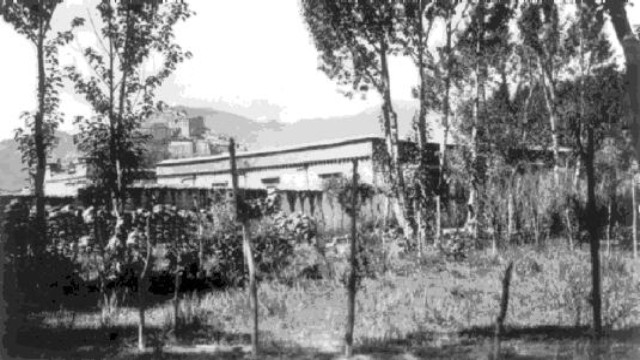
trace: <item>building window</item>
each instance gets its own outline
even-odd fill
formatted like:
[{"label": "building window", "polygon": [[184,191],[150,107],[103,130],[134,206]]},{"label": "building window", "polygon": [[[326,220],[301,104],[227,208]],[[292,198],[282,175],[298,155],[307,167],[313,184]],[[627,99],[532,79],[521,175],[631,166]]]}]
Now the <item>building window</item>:
[{"label": "building window", "polygon": [[216,182],[212,183],[212,188],[217,189],[223,188],[227,188],[228,184],[228,182],[226,181],[224,182]]},{"label": "building window", "polygon": [[329,173],[319,174],[318,176],[322,179],[324,180],[335,179],[343,177],[343,174],[339,172],[335,172],[337,173]]},{"label": "building window", "polygon": [[268,185],[274,186],[278,185],[280,182],[280,177],[271,177],[269,178],[263,178],[261,181],[263,185],[265,185],[270,186]]}]

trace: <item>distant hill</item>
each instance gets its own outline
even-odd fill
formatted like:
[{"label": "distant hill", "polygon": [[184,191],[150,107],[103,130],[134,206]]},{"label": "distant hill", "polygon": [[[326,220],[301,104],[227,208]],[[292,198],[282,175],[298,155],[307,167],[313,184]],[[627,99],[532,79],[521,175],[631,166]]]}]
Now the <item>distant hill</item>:
[{"label": "distant hill", "polygon": [[215,133],[234,137],[236,142],[251,148],[261,147],[262,145],[259,140],[264,132],[278,132],[288,125],[275,121],[261,122],[228,112],[212,109],[177,106],[172,109],[186,112],[188,117],[202,116],[204,118],[205,126]]},{"label": "distant hill", "polygon": [[[379,118],[380,108],[371,108],[354,115],[326,118],[303,119],[294,123],[284,123],[276,121],[261,122],[230,113],[211,109],[197,108],[178,106],[173,109],[185,111],[188,117],[202,116],[205,120],[205,124],[212,132],[232,136],[241,144],[246,145],[248,149],[300,144],[337,138],[376,134],[382,134]],[[403,138],[409,135],[412,131],[411,124],[417,108],[417,103],[409,102],[395,102],[395,108],[399,121],[399,127]],[[441,131],[435,127],[433,136],[437,138],[441,136]],[[430,115],[429,122],[434,124],[439,121]]]},{"label": "distant hill", "polygon": [[[18,149],[17,145],[13,139],[0,140],[0,168],[2,171],[0,174],[0,191],[14,191],[22,189],[27,183],[28,174],[24,169],[24,165],[21,161],[21,154]],[[76,158],[79,154],[73,143],[73,136],[65,132],[60,131],[56,133],[59,140],[59,144],[54,150],[51,157],[53,161],[59,158],[63,160]]]},{"label": "distant hill", "polygon": [[[379,119],[380,108],[372,108],[355,115],[327,118],[304,119],[294,123],[284,123],[276,121],[258,121],[228,112],[213,109],[178,106],[172,109],[186,112],[188,117],[202,116],[207,127],[215,133],[234,137],[238,143],[251,150],[269,147],[299,144],[352,136],[378,134],[382,135]],[[28,175],[23,169],[20,154],[15,143],[12,139],[0,141],[0,191],[11,191],[20,190],[25,184]],[[412,132],[411,123],[418,105],[412,102],[395,102],[395,109],[398,115],[401,137],[405,137]],[[59,145],[53,152],[52,160],[60,159],[64,161],[77,157],[79,154],[74,145],[72,135],[64,132],[58,132]],[[430,117],[429,121],[432,125],[437,122],[436,118]],[[435,138],[441,134],[436,130]]]}]

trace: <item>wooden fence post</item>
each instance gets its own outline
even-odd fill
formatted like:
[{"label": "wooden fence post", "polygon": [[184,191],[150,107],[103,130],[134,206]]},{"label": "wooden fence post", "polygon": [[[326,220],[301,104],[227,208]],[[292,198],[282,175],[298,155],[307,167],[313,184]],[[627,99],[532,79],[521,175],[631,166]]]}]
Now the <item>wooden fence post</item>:
[{"label": "wooden fence post", "polygon": [[351,203],[351,229],[350,264],[350,271],[348,283],[348,302],[347,327],[345,337],[345,356],[350,358],[353,354],[353,337],[355,318],[355,309],[357,260],[357,225],[358,177],[358,163],[357,159],[353,159],[353,166],[352,196]]},{"label": "wooden fence post", "polygon": [[237,169],[235,153],[235,141],[231,137],[229,147],[233,194],[234,198],[232,204],[236,222],[240,222],[242,227],[243,240],[243,251],[249,274],[249,282],[250,302],[253,318],[253,327],[251,335],[251,346],[253,356],[257,356],[259,351],[258,342],[258,315],[257,286],[255,272],[255,265],[250,242],[250,227],[249,219],[243,214],[239,214],[239,205],[240,199],[239,194]]}]

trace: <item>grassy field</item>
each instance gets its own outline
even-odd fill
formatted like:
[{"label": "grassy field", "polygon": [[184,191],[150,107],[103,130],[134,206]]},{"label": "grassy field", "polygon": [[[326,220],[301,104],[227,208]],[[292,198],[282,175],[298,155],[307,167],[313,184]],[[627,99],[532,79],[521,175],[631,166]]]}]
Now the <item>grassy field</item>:
[{"label": "grassy field", "polygon": [[[523,249],[504,252],[496,257],[486,253],[472,253],[465,261],[449,262],[436,253],[429,253],[422,259],[392,259],[388,271],[373,278],[364,279],[357,295],[355,341],[357,352],[361,358],[383,359],[390,358],[468,359],[491,358],[496,352],[492,337],[494,320],[498,312],[502,276],[509,259],[515,262],[505,336],[500,349],[501,359],[640,359],[640,262],[622,254],[603,255],[603,305],[607,339],[591,343],[589,329],[591,310],[588,300],[590,288],[590,267],[586,251],[568,252],[560,247],[539,251]],[[68,358],[166,358],[174,359],[245,358],[249,342],[249,300],[245,291],[239,289],[184,296],[180,306],[184,326],[177,335],[171,331],[173,308],[169,302],[161,302],[149,310],[147,319],[150,330],[148,354],[135,351],[137,314],[133,308],[117,308],[110,313],[57,311],[30,315],[27,327],[19,331],[17,342],[23,345],[15,354],[23,357]],[[338,274],[331,280],[302,280],[291,286],[275,283],[262,283],[259,290],[261,343],[267,358],[329,359],[340,356],[346,316],[346,292]],[[334,269],[345,268],[339,261]]]}]

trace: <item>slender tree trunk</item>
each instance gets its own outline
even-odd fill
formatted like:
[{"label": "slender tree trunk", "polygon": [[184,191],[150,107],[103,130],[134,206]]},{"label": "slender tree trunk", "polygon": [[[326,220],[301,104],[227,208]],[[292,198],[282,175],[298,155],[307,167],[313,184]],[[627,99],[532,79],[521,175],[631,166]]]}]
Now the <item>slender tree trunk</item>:
[{"label": "slender tree trunk", "polygon": [[466,227],[476,242],[476,246],[478,241],[477,224],[478,218],[477,209],[478,173],[477,175],[478,167],[478,147],[477,143],[478,123],[479,91],[478,67],[476,64],[475,75],[476,86],[474,88],[472,116],[471,143],[471,160],[472,172],[469,196],[467,204],[467,223]]},{"label": "slender tree trunk", "polygon": [[[421,153],[420,156],[421,164],[422,166],[427,144],[427,126],[426,119],[428,110],[427,87],[427,78],[426,67],[424,59],[425,52],[423,28],[423,15],[421,9],[418,22],[418,43],[417,47],[418,55],[418,68],[420,80],[419,92],[420,102],[419,112],[417,121],[419,145]],[[419,4],[423,4],[421,0]],[[431,26],[429,26],[430,31]]]},{"label": "slender tree trunk", "polygon": [[476,40],[474,74],[474,86],[472,116],[471,141],[471,162],[472,166],[469,198],[467,204],[468,211],[467,216],[467,229],[473,238],[477,246],[479,246],[478,229],[478,222],[480,218],[479,210],[478,193],[480,184],[479,145],[478,133],[480,125],[480,100],[483,90],[483,79],[481,75],[483,68],[481,64],[482,50],[482,46],[484,31],[483,27],[484,19],[484,1],[480,0],[478,4],[480,14],[478,15],[479,21],[475,26],[477,31]]},{"label": "slender tree trunk", "polygon": [[442,197],[445,187],[445,178],[447,146],[449,129],[450,103],[451,76],[452,66],[451,45],[452,47],[452,16],[450,8],[447,12],[445,28],[446,28],[446,45],[445,50],[447,58],[446,59],[445,92],[442,124],[444,128],[444,135],[439,147],[438,187],[436,190],[435,202],[436,206],[436,227],[434,244],[436,247],[440,245],[442,234]]},{"label": "slender tree trunk", "polygon": [[144,296],[146,280],[140,278],[138,286],[138,313],[139,317],[138,330],[138,350],[143,351],[145,350],[145,337],[144,330],[146,325],[145,312],[145,300]]},{"label": "slender tree trunk", "polygon": [[420,185],[421,195],[419,199],[415,199],[414,204],[414,212],[416,213],[417,221],[416,226],[418,230],[418,247],[419,257],[423,257],[425,233],[424,233],[426,217],[423,219],[422,212],[428,196],[427,188],[428,184],[427,151],[427,115],[428,109],[427,86],[428,86],[425,59],[425,43],[428,39],[432,26],[432,21],[429,22],[426,35],[424,33],[423,15],[424,9],[422,0],[419,5],[420,11],[418,18],[418,44],[417,48],[418,54],[418,66],[420,81],[419,91],[420,103],[420,107],[417,122],[420,154],[418,175],[420,180]]},{"label": "slender tree trunk", "polygon": [[38,85],[38,109],[34,123],[34,131],[36,159],[36,169],[34,179],[34,185],[36,205],[36,214],[35,221],[37,237],[34,244],[35,246],[34,251],[38,256],[46,245],[47,238],[46,234],[47,228],[45,212],[45,193],[44,184],[46,169],[46,146],[44,137],[45,104],[46,81],[45,64],[44,43],[46,31],[45,26],[45,20],[41,16],[39,22],[38,35],[36,47],[37,51]]},{"label": "slender tree trunk", "polygon": [[145,296],[148,289],[147,277],[147,273],[152,256],[151,222],[151,215],[150,213],[146,220],[145,228],[146,250],[145,258],[139,261],[144,261],[138,279],[138,311],[139,315],[138,334],[138,348],[141,352],[145,350],[145,337],[144,330],[146,325],[145,322],[146,296]]},{"label": "slender tree trunk", "polygon": [[440,243],[441,239],[442,229],[442,221],[441,196],[437,193],[434,198],[435,204],[435,225],[434,244],[434,248],[437,248]]},{"label": "slender tree trunk", "polygon": [[607,229],[606,233],[607,247],[607,256],[609,256],[611,252],[611,247],[612,219],[613,221],[612,212],[612,201],[610,198],[608,203],[607,210]]},{"label": "slender tree trunk", "polygon": [[[115,94],[116,90],[115,75],[116,69],[115,60],[117,56],[114,42],[112,34],[114,32],[113,17],[113,10],[111,7],[108,20],[109,40],[109,68],[108,73],[109,79],[108,83],[109,93],[109,108],[108,112],[109,124],[109,155],[111,166],[113,166],[116,172],[116,178],[114,183],[109,183],[110,187],[109,191],[111,199],[111,206],[117,217],[115,232],[116,236],[121,237],[122,235],[121,227],[124,222],[122,220],[124,205],[122,199],[120,171],[119,148],[118,144],[119,130],[119,120],[115,110],[116,102],[116,98]],[[112,2],[108,1],[109,7]]]},{"label": "slender tree trunk", "polygon": [[509,295],[510,286],[513,268],[513,261],[510,261],[505,271],[504,276],[502,280],[502,294],[500,304],[500,308],[499,313],[496,319],[495,325],[494,336],[494,341],[493,350],[494,354],[493,359],[500,359],[501,347],[501,338],[504,332],[504,321],[505,321],[508,309]]},{"label": "slender tree trunk", "polygon": [[500,309],[499,314],[496,319],[495,331],[495,335],[498,340],[504,332],[504,321],[505,321],[508,309],[509,295],[510,286],[512,274],[513,266],[513,261],[510,261],[505,271],[504,276],[502,280],[502,293],[500,305]]},{"label": "slender tree trunk", "polygon": [[179,292],[181,284],[181,272],[178,268],[175,273],[174,284],[174,295],[173,302],[174,312],[173,333],[177,336],[179,329],[180,325],[179,306],[180,299],[179,298]]},{"label": "slender tree trunk", "polygon": [[358,176],[358,164],[357,160],[353,160],[353,170],[352,197],[351,202],[352,206],[351,223],[350,265],[350,270],[348,282],[348,293],[347,316],[347,324],[345,336],[345,356],[350,358],[353,354],[353,337],[355,321],[355,300],[356,298],[357,256],[357,196]]},{"label": "slender tree trunk", "polygon": [[606,7],[611,18],[612,23],[618,39],[623,48],[626,62],[626,75],[627,91],[630,101],[630,107],[631,122],[630,127],[632,140],[635,150],[636,160],[640,161],[640,40],[631,27],[625,8],[626,2],[615,0],[606,0]]},{"label": "slender tree trunk", "polygon": [[258,303],[257,294],[258,290],[256,276],[256,271],[253,253],[250,241],[251,234],[250,231],[250,225],[248,221],[244,221],[242,225],[243,239],[243,251],[247,264],[249,275],[249,287],[250,303],[252,315],[252,327],[251,340],[252,354],[256,357],[259,353],[259,324]]},{"label": "slender tree trunk", "polygon": [[632,213],[633,219],[632,219],[633,253],[634,258],[637,258],[638,253],[637,240],[637,223],[638,211],[636,199],[636,171],[637,165],[633,166],[632,175],[631,188],[632,186]]},{"label": "slender tree trunk", "polygon": [[592,270],[592,298],[593,320],[594,332],[596,337],[602,336],[601,297],[600,262],[599,251],[600,241],[598,233],[596,204],[595,193],[595,186],[596,184],[594,164],[595,147],[594,140],[594,130],[592,125],[589,125],[587,129],[588,144],[587,145],[587,152],[585,161],[587,177],[587,215],[588,213],[587,225],[590,237],[590,250]]},{"label": "slender tree trunk", "polygon": [[255,264],[250,241],[251,237],[249,219],[241,218],[239,211],[241,198],[239,190],[237,169],[235,153],[235,141],[231,137],[229,147],[230,161],[232,184],[234,199],[232,203],[233,213],[237,223],[241,223],[243,236],[242,243],[243,251],[249,274],[249,293],[252,316],[252,322],[251,343],[253,356],[258,356],[259,352],[258,339],[259,332],[258,321],[258,309],[257,288]]},{"label": "slender tree trunk", "polygon": [[514,202],[513,189],[509,189],[507,209],[507,238],[510,242],[514,234],[515,223],[514,218]]},{"label": "slender tree trunk", "polygon": [[[119,143],[123,135],[122,128],[124,118],[126,110],[125,108],[126,104],[129,70],[129,64],[125,62],[122,66],[122,77],[120,81],[119,111],[116,120],[116,142]],[[126,195],[125,183],[124,183],[122,163],[120,154],[116,154],[115,161],[117,191],[119,195],[119,208],[117,211],[119,215],[124,211],[124,207]],[[134,30],[133,18],[131,14],[131,8],[127,6],[126,21],[126,31],[124,47],[124,53],[126,54],[130,51],[132,34]],[[118,149],[119,145],[115,148]]]},{"label": "slender tree trunk", "polygon": [[539,56],[538,63],[542,74],[541,76],[544,89],[544,96],[545,102],[549,116],[549,121],[550,125],[553,159],[553,172],[554,186],[559,186],[559,167],[560,163],[559,148],[559,136],[557,128],[557,113],[555,87],[549,71],[543,68],[545,66]]},{"label": "slender tree trunk", "polygon": [[400,160],[400,149],[398,125],[397,115],[393,109],[390,86],[390,79],[387,60],[387,47],[386,40],[382,40],[380,44],[381,74],[381,89],[383,100],[382,110],[385,126],[385,132],[387,139],[387,149],[391,158],[390,161],[392,177],[392,184],[394,188],[397,201],[396,215],[407,237],[413,237],[416,228],[414,219],[411,213],[411,208],[406,198],[406,189],[402,164]]}]

